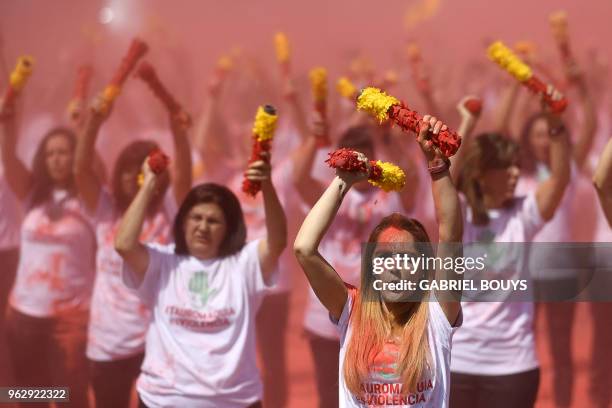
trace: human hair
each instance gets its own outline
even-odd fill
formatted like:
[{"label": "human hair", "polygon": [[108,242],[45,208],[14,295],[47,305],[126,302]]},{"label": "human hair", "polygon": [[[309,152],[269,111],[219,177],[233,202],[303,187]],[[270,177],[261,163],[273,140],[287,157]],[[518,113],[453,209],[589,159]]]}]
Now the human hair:
[{"label": "human hair", "polygon": [[519,157],[519,147],[517,143],[507,137],[505,137],[498,133],[484,133],[475,137],[473,141],[469,144],[459,184],[459,188],[465,196],[472,212],[472,222],[476,225],[487,225],[489,221],[489,217],[485,206],[482,188],[479,182],[480,176],[489,170],[506,168],[516,163]]},{"label": "human hair", "polygon": [[[33,159],[32,170],[32,178],[33,182],[32,187],[31,197],[29,201],[28,207],[32,208],[46,201],[51,195],[55,183],[52,179],[49,173],[46,161],[46,146],[51,138],[59,136],[64,137],[69,143],[72,154],[74,154],[76,146],[76,135],[71,129],[64,127],[54,127],[45,134],[38,146]],[[67,185],[71,191],[74,186],[74,178],[71,171]]]},{"label": "human hair", "polygon": [[[122,150],[114,165],[111,183],[115,205],[120,212],[124,212],[128,207],[133,198],[126,194],[123,189],[121,177],[124,172],[134,168],[138,171],[147,157],[154,149],[158,148],[158,144],[153,141],[147,140],[139,140],[130,143]],[[157,211],[158,206],[164,196],[169,184],[169,178],[167,177],[160,177],[159,184],[159,194],[155,197],[154,202],[148,207],[153,211]]]},{"label": "human hair", "polygon": [[213,183],[204,183],[192,188],[182,203],[175,218],[173,230],[175,243],[175,253],[179,255],[188,255],[189,253],[185,237],[185,220],[192,208],[199,204],[208,203],[216,203],[223,212],[227,227],[225,236],[220,246],[218,256],[223,257],[231,255],[241,250],[246,242],[246,228],[243,213],[239,201],[233,192],[224,186]]},{"label": "human hair", "polygon": [[372,137],[373,128],[368,125],[361,125],[355,126],[349,128],[343,133],[338,142],[338,148],[346,148],[361,152],[362,149],[374,150],[374,145]]},{"label": "human hair", "polygon": [[546,121],[547,115],[545,112],[538,112],[527,118],[522,128],[520,136],[521,158],[521,170],[530,175],[535,173],[537,160],[534,152],[530,138],[533,127],[538,121],[542,120]]},{"label": "human hair", "polygon": [[[433,257],[433,250],[430,239],[424,227],[419,221],[405,217],[397,212],[382,219],[370,235],[364,256],[364,266],[362,270],[360,288],[352,310],[351,322],[352,332],[345,356],[343,372],[347,388],[355,395],[362,395],[361,385],[368,377],[375,357],[382,349],[391,330],[391,324],[384,312],[380,292],[374,289],[374,277],[372,270],[375,247],[381,233],[388,228],[395,228],[409,232],[417,245],[427,257]],[[431,366],[430,351],[427,333],[428,315],[427,293],[423,293],[404,326],[402,332],[397,365],[397,374],[401,379],[403,395],[415,391],[417,383]],[[430,272],[425,270],[426,279]]]},{"label": "human hair", "polygon": [[523,126],[520,134],[521,156],[521,167],[526,173],[531,174],[535,173],[537,160],[533,151],[530,139],[530,135],[534,125],[540,120],[545,120],[546,116],[544,112],[539,112],[528,117]]}]

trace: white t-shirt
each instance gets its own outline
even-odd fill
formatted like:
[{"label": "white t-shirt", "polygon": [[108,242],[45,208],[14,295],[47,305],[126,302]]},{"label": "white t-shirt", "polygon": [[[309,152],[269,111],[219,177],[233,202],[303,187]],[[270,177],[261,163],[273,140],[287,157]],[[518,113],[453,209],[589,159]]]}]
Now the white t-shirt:
[{"label": "white t-shirt", "polygon": [[359,399],[348,390],[344,378],[344,362],[351,335],[350,317],[357,292],[355,288],[349,288],[349,295],[337,325],[340,335],[339,374],[340,381],[339,398],[339,408],[376,407],[415,407],[448,408],[448,402],[450,390],[450,368],[452,336],[455,330],[450,324],[438,302],[434,300],[428,302],[429,308],[428,325],[427,329],[432,365],[425,375],[417,384],[417,391],[401,397],[401,382],[396,372],[399,355],[399,345],[392,343],[386,343],[382,351],[377,355],[367,383],[362,385],[365,394]]},{"label": "white t-shirt", "polygon": [[[133,290],[126,288],[121,279],[123,261],[114,248],[114,242],[121,218],[111,195],[105,191],[101,192],[95,218],[98,247],[96,261],[97,272],[93,292],[88,331],[87,358],[96,361],[109,361],[131,357],[144,351],[146,334],[150,319],[150,310],[136,295]],[[145,219],[140,238],[140,242],[169,243],[172,239],[172,223],[177,210],[173,193],[169,188],[160,211],[153,216]]]},{"label": "white t-shirt", "polygon": [[3,173],[0,173],[0,250],[7,250],[19,247],[20,239],[20,226],[22,218],[22,213],[20,204],[5,179]]},{"label": "white t-shirt", "polygon": [[[557,209],[553,218],[547,222],[545,226],[533,237],[533,242],[572,242],[571,224],[568,222],[572,208],[572,203],[575,193],[578,174],[577,168],[573,162],[571,164],[570,180],[562,200]],[[546,180],[550,177],[550,172],[545,165],[538,163],[537,170],[534,175],[522,175],[519,179],[515,194],[518,196],[525,196],[530,193],[535,193],[540,183]]]},{"label": "white t-shirt", "polygon": [[[352,188],[346,195],[335,219],[328,232],[319,247],[320,253],[333,267],[345,282],[355,286],[359,284],[361,272],[361,266],[362,244],[366,243],[372,231],[382,218],[396,212],[404,212],[398,193],[386,193],[379,189],[373,189],[363,192]],[[306,308],[304,325],[307,330],[319,336],[334,339],[338,338],[337,329],[330,323],[328,312],[310,288],[308,303]]]},{"label": "white t-shirt", "polygon": [[[552,219],[547,222],[537,234],[533,237],[532,242],[540,243],[573,242],[571,220],[578,176],[577,169],[572,160],[570,180],[563,197]],[[533,278],[541,280],[552,280],[562,278],[571,278],[576,276],[577,271],[570,268],[571,264],[571,259],[559,259],[563,254],[553,245],[542,244],[532,246],[529,258],[529,267]],[[516,189],[516,196],[522,196],[536,192],[539,184],[550,177],[550,170],[543,164],[538,162],[536,174],[521,176]],[[557,267],[561,264],[565,265],[565,268]],[[570,256],[570,252],[564,255]]]},{"label": "white t-shirt", "polygon": [[[539,366],[535,347],[533,327],[534,308],[532,302],[462,302],[463,326],[454,333],[451,370],[455,372],[482,375],[508,375],[531,370]],[[462,199],[464,210],[464,226],[463,243],[487,242],[506,243],[531,241],[544,224],[535,199],[535,192],[523,197],[515,198],[512,207],[503,209],[489,210],[490,223],[485,226],[473,225],[471,210]],[[526,253],[520,250],[512,254],[499,254],[499,263],[503,265],[504,272],[511,270],[522,272],[527,265]],[[465,258],[471,256],[469,246],[464,251]],[[513,277],[504,275],[504,279]]]},{"label": "white t-shirt", "polygon": [[[288,225],[288,242],[293,242],[298,226],[298,222],[303,219],[303,212],[299,195],[293,186],[292,179],[293,162],[289,158],[274,167],[272,172],[274,185],[278,196],[285,213]],[[239,199],[245,220],[249,241],[263,238],[267,235],[264,204],[261,192],[254,198],[244,193],[241,188],[245,176],[241,173],[234,176],[229,183],[229,187]],[[295,258],[290,250],[284,250],[278,262],[278,278],[277,282],[268,294],[286,293],[291,290],[291,278],[297,267]]]},{"label": "white t-shirt", "polygon": [[96,243],[93,227],[81,202],[75,197],[68,196],[65,191],[55,191],[52,199],[29,210],[26,215],[21,230],[21,246],[20,260],[16,279],[10,299],[10,306],[25,314],[36,317],[47,317],[56,316],[61,312],[75,309],[87,310],[89,306],[95,271],[95,255]]},{"label": "white t-shirt", "polygon": [[259,304],[267,289],[263,279],[258,253],[258,241],[252,241],[236,254],[223,258],[199,261],[196,257],[175,255],[172,246],[147,245],[150,260],[143,282],[138,286],[134,276],[128,265],[124,263],[123,278],[128,287],[137,289],[138,296],[153,310],[153,317],[147,334],[145,358],[137,385],[138,392],[146,405],[153,408],[162,407],[204,408],[213,407],[242,408],[262,399],[262,386],[256,363],[255,332],[255,318]]}]

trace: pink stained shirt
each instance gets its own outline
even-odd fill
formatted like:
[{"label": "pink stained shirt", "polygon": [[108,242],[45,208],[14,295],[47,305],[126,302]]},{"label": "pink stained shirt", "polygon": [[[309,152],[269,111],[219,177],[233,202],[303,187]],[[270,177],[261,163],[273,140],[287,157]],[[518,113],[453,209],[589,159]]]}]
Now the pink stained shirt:
[{"label": "pink stained shirt", "polygon": [[73,196],[68,196],[65,191],[55,191],[52,198],[28,211],[23,222],[21,232],[21,255],[15,283],[10,298],[10,306],[25,314],[36,317],[54,317],[64,312],[74,310],[87,310],[89,307],[95,272],[95,259],[96,241],[92,224],[80,200]]},{"label": "pink stained shirt", "polygon": [[[114,242],[121,218],[109,193],[104,190],[101,194],[95,219],[98,248],[96,259],[97,272],[92,299],[88,331],[87,358],[96,361],[111,361],[130,357],[144,351],[146,332],[149,326],[150,310],[140,299],[133,290],[128,289],[123,283],[121,277],[123,261],[114,248]],[[166,194],[159,211],[151,217],[146,218],[139,241],[166,244],[172,241],[172,228],[174,217],[177,211],[175,199],[170,188]]]}]

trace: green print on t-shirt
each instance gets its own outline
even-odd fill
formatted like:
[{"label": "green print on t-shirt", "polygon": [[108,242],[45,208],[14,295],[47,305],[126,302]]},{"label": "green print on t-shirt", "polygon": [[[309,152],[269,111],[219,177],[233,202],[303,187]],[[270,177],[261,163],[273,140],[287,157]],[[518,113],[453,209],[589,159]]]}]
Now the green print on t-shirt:
[{"label": "green print on t-shirt", "polygon": [[208,281],[208,274],[203,271],[194,273],[189,282],[189,290],[194,296],[196,301],[195,304],[195,308],[201,308],[205,307],[209,299],[210,299],[217,293],[216,289],[210,289]]}]

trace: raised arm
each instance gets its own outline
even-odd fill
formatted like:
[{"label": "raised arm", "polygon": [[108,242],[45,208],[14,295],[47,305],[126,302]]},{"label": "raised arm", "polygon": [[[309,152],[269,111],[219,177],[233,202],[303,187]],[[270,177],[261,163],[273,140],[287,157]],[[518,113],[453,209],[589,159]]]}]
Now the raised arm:
[{"label": "raised arm", "polygon": [[0,117],[0,146],[3,166],[5,170],[4,175],[8,184],[18,198],[22,201],[26,199],[33,185],[33,179],[32,174],[19,157],[17,153],[17,131],[15,110],[15,106],[13,105],[0,110],[5,112]]},{"label": "raised arm", "polygon": [[96,211],[101,188],[101,181],[96,173],[94,166],[96,154],[95,151],[95,145],[100,128],[109,116],[112,110],[101,109],[101,104],[104,103],[102,97],[97,97],[82,129],[82,133],[78,138],[75,154],[74,167],[73,172],[76,186],[80,196],[88,209],[92,212]]},{"label": "raised arm", "polygon": [[142,169],[144,176],[144,181],[136,196],[124,214],[119,226],[115,241],[115,249],[139,279],[138,285],[142,282],[149,265],[149,255],[147,249],[139,240],[144,220],[149,206],[156,194],[158,194],[157,181],[158,176],[155,175],[146,162],[144,162]]},{"label": "raised arm", "polygon": [[303,142],[309,134],[309,127],[307,121],[305,112],[292,80],[289,76],[284,79],[284,85],[283,94],[288,105],[291,117],[298,132],[298,134]]},{"label": "raised arm", "polygon": [[494,129],[502,134],[507,135],[510,133],[511,120],[513,116],[513,113],[517,103],[517,99],[520,89],[521,84],[517,81],[512,81],[507,87],[507,88],[502,91],[501,100],[497,107],[494,118]]},{"label": "raised arm", "polygon": [[572,148],[572,155],[577,168],[582,170],[592,146],[597,127],[597,115],[593,100],[588,89],[586,78],[583,73],[576,64],[571,64],[566,68],[568,77],[572,83],[576,85],[580,102],[583,112],[583,117],[581,126],[579,133],[578,138]]},{"label": "raised arm", "polygon": [[187,114],[181,111],[170,115],[170,125],[172,133],[175,153],[175,157],[173,163],[173,187],[175,198],[177,203],[181,203],[191,189],[192,183],[192,163],[190,146],[188,136],[189,120]]},{"label": "raised arm", "polygon": [[[309,132],[307,137],[303,142],[301,146],[292,153],[293,167],[293,183],[301,198],[307,205],[312,206],[323,193],[324,187],[320,182],[312,177],[311,173],[317,150],[317,142],[315,134],[323,134],[315,132]],[[313,127],[327,127],[320,115],[315,112],[314,119]]]},{"label": "raised arm", "polygon": [[248,180],[261,182],[261,191],[263,195],[266,227],[266,238],[260,241],[258,249],[260,262],[262,270],[264,281],[268,281],[276,267],[280,256],[286,246],[287,236],[287,225],[286,216],[283,208],[279,200],[271,178],[271,167],[268,161],[259,160],[252,163],[248,168],[245,175]]},{"label": "raised arm", "polygon": [[319,245],[336,215],[344,197],[354,183],[367,178],[366,174],[354,174],[338,171],[336,176],[306,217],[297,235],[294,245],[294,252],[307,278],[317,297],[335,319],[339,319],[347,299],[347,290],[343,281],[334,269],[321,255],[318,250]]},{"label": "raised arm", "polygon": [[612,139],[610,139],[606,145],[594,174],[593,181],[596,190],[605,216],[610,227],[612,228]]},{"label": "raised arm", "polygon": [[209,85],[208,92],[208,97],[195,124],[195,128],[193,134],[193,143],[203,162],[207,166],[213,165],[221,161],[222,149],[220,145],[222,138],[215,137],[214,130],[215,120],[220,119],[219,109],[221,92],[225,83],[225,77],[219,76],[214,76]]},{"label": "raised arm", "polygon": [[461,146],[455,155],[450,158],[451,164],[450,171],[452,179],[455,183],[457,182],[464,163],[465,153],[468,149],[468,146],[471,142],[471,136],[474,129],[479,118],[479,113],[471,112],[466,106],[466,102],[478,99],[474,96],[466,96],[456,105],[461,118],[461,122],[457,132],[461,136],[462,140]]},{"label": "raised arm", "polygon": [[[432,179],[432,190],[439,235],[439,244],[436,256],[443,259],[448,257],[455,258],[463,256],[461,245],[463,232],[463,222],[458,194],[451,178],[447,163],[442,154],[428,139],[430,133],[437,134],[447,127],[434,117],[426,115],[422,118],[424,124],[421,128],[417,139],[424,153]],[[451,324],[455,323],[461,308],[460,304],[461,290],[454,291],[437,291],[437,298],[448,320]],[[437,270],[435,276],[436,280],[448,280],[462,281],[462,275],[452,270],[441,269]]]},{"label": "raised arm", "polygon": [[[560,117],[549,112],[547,117],[550,139],[550,168],[551,174],[549,178],[539,184],[536,191],[536,198],[539,210],[542,217],[545,221],[552,219],[562,199],[570,178],[570,150],[568,134],[561,121]],[[561,94],[551,88],[548,93],[556,100],[561,98]]]}]

